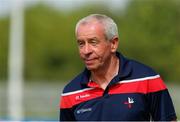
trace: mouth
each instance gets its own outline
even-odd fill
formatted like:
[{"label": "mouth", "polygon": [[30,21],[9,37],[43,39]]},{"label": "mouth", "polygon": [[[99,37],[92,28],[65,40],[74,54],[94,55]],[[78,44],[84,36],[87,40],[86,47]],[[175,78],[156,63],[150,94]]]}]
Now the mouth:
[{"label": "mouth", "polygon": [[90,65],[94,63],[95,59],[86,59],[84,60],[86,65]]}]

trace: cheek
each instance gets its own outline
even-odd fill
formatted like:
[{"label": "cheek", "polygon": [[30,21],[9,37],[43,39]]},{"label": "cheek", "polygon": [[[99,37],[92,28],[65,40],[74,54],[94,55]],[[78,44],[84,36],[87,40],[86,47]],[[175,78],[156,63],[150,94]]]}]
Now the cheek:
[{"label": "cheek", "polygon": [[110,58],[111,52],[111,47],[108,47],[105,49],[104,56],[106,59],[109,58]]},{"label": "cheek", "polygon": [[84,59],[85,56],[81,53],[79,55],[81,59]]},{"label": "cheek", "polygon": [[97,56],[98,54],[102,61],[103,60],[107,60],[105,59],[109,58],[110,54],[111,54],[111,50],[109,46],[105,46],[99,50],[96,50],[97,54]]},{"label": "cheek", "polygon": [[106,55],[110,54],[111,50],[111,47],[108,45],[103,47],[102,52],[105,56]]}]

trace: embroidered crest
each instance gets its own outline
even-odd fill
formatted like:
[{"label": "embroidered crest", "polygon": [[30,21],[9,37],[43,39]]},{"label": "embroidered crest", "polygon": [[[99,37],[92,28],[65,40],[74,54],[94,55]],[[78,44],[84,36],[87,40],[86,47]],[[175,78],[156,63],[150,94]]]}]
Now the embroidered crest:
[{"label": "embroidered crest", "polygon": [[125,101],[124,104],[128,105],[129,110],[131,107],[132,109],[132,105],[134,102],[133,98],[128,97],[128,101]]}]

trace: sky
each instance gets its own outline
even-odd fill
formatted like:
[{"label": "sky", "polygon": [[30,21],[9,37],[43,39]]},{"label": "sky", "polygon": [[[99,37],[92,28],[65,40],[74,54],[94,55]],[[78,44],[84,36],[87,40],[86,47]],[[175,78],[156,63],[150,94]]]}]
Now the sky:
[{"label": "sky", "polygon": [[116,9],[121,9],[125,8],[126,4],[127,4],[128,0],[0,0],[0,17],[8,15],[10,11],[12,3],[12,1],[16,1],[18,2],[23,1],[25,5],[25,7],[30,6],[32,6],[38,4],[39,2],[53,7],[57,8],[62,11],[72,11],[72,10],[82,6],[90,3],[103,4],[107,5],[109,8],[110,9],[113,11],[118,10]]}]

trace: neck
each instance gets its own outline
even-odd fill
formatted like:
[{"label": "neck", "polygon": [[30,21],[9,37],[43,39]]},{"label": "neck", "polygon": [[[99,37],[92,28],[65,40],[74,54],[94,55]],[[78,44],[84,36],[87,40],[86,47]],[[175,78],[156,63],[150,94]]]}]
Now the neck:
[{"label": "neck", "polygon": [[106,63],[104,67],[103,65],[103,67],[98,69],[99,70],[91,71],[91,79],[97,83],[98,83],[101,88],[105,89],[109,83],[113,78],[115,76],[118,74],[119,66],[119,60],[116,56],[112,56],[109,61],[109,62]]}]

